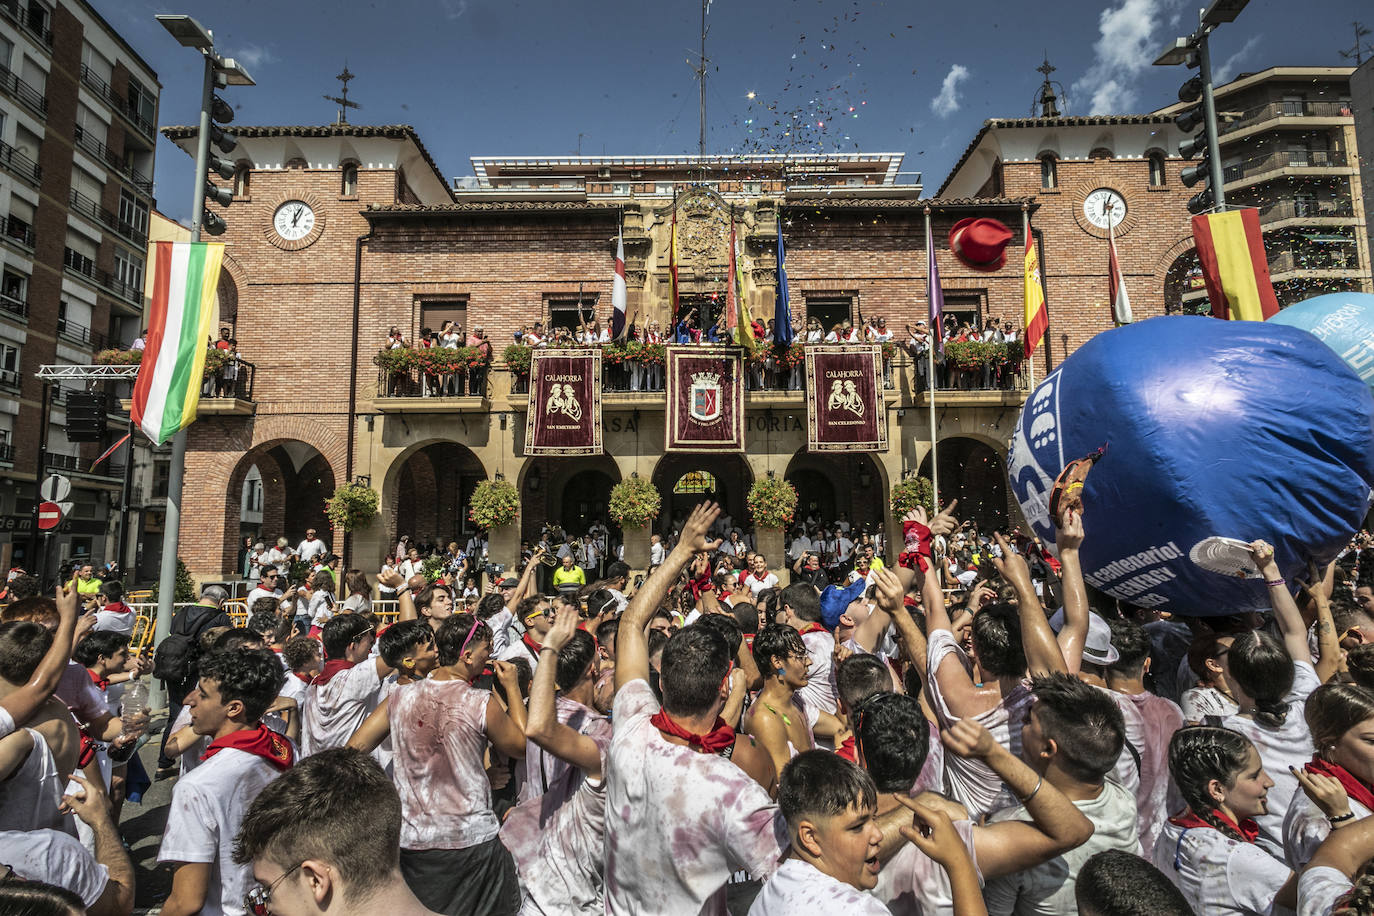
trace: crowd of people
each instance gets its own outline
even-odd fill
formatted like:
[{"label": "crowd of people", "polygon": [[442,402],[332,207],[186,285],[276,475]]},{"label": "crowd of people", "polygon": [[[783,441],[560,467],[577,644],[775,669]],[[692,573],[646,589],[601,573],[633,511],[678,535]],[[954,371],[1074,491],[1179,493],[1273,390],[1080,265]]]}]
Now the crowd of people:
[{"label": "crowd of people", "polygon": [[[854,543],[848,522],[799,527],[789,547],[790,585],[707,502],[695,508],[641,580],[622,562],[549,537],[483,591],[469,575],[480,555],[453,544],[428,566],[405,538],[374,584],[396,596],[398,619],[379,626],[372,583],[355,569],[337,586],[318,568],[312,588],[346,596],[306,606],[278,591],[279,561],[258,550],[259,595],[237,627],[216,584],[177,612],[154,658],[131,657],[118,612],[81,614],[84,572],[46,598],[27,575],[11,579],[0,624],[0,912],[129,914],[135,874],[117,827],[120,808],[148,786],[134,751],[147,739],[160,742],[162,774],[176,779],[157,858],[172,875],[162,914],[684,914],[1128,914],[1374,913],[1374,555],[1364,534],[1333,564],[1287,583],[1262,539],[1248,545],[1273,613],[1180,618],[1126,606],[1086,586],[1078,557],[1086,536],[1078,510],[1060,516],[1055,551],[1017,531],[985,533],[957,520],[955,504],[930,519],[919,509],[904,518],[901,551]],[[160,738],[148,721],[146,677],[164,681],[171,704]],[[540,585],[546,553],[583,576]],[[833,570],[829,543],[844,540],[849,557]],[[310,533],[290,561],[322,550]]]}]

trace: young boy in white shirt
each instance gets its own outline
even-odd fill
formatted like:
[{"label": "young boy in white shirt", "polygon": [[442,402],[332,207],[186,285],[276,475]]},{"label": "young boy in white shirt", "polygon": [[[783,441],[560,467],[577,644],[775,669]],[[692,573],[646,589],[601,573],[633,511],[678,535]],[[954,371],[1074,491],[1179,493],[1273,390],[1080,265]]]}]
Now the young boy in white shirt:
[{"label": "young boy in white shirt", "polygon": [[194,732],[211,739],[200,766],[182,778],[175,787],[157,861],[177,863],[172,880],[172,890],[161,911],[168,916],[242,916],[244,896],[251,884],[251,868],[232,862],[233,843],[245,813],[259,792],[295,762],[295,750],[286,738],[261,724],[261,717],[279,693],[285,677],[276,655],[265,649],[234,649],[214,653],[200,660],[199,682],[185,698]]},{"label": "young boy in white shirt", "polygon": [[328,748],[343,746],[377,703],[383,678],[393,671],[382,656],[370,657],[375,638],[374,626],[362,615],[344,614],[330,619],[325,625],[321,636],[325,660],[321,671],[308,687],[302,726],[302,757]]}]

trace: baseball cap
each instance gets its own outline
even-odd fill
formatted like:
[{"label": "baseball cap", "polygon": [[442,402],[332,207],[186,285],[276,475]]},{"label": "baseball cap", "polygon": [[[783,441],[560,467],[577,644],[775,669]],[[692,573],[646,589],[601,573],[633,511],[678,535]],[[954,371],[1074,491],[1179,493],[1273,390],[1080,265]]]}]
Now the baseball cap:
[{"label": "baseball cap", "polygon": [[849,604],[862,597],[867,587],[866,579],[861,578],[846,587],[829,585],[822,592],[820,598],[822,625],[833,631]]}]

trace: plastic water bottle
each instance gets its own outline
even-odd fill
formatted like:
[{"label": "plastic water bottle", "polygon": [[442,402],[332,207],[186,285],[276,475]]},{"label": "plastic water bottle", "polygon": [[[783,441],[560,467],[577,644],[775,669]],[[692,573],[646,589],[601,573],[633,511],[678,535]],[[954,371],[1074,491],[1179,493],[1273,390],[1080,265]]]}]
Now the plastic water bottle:
[{"label": "plastic water bottle", "polygon": [[128,682],[122,697],[120,713],[126,735],[140,735],[147,730],[150,714],[149,705],[149,691],[146,683],[141,679],[135,679]]}]

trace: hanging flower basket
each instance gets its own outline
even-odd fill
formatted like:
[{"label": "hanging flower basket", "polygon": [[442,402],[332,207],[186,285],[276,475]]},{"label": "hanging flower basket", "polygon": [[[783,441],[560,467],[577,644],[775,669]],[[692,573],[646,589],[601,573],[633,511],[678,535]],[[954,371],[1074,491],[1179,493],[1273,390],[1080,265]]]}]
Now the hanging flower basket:
[{"label": "hanging flower basket", "polygon": [[763,528],[784,529],[792,523],[798,500],[798,494],[792,484],[781,478],[763,478],[754,482],[749,489],[746,502],[747,508],[756,526]]},{"label": "hanging flower basket", "polygon": [[661,496],[657,488],[649,479],[632,477],[623,480],[613,486],[610,492],[608,507],[609,516],[622,528],[637,528],[644,527],[658,517],[661,507]]},{"label": "hanging flower basket", "polygon": [[924,507],[929,516],[934,513],[934,494],[932,482],[924,477],[916,476],[902,481],[892,488],[890,503],[894,516],[900,518],[918,506]]},{"label": "hanging flower basket", "polygon": [[346,532],[366,527],[378,515],[379,497],[378,493],[369,487],[356,483],[348,483],[336,488],[332,496],[325,500],[326,515],[332,526]]},{"label": "hanging flower basket", "polygon": [[470,501],[469,518],[478,528],[485,529],[495,528],[511,523],[517,518],[520,505],[517,489],[512,482],[502,479],[496,480],[484,480],[477,484]]}]

